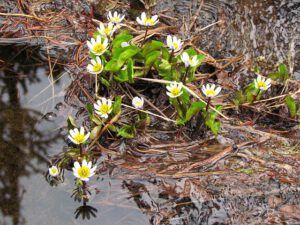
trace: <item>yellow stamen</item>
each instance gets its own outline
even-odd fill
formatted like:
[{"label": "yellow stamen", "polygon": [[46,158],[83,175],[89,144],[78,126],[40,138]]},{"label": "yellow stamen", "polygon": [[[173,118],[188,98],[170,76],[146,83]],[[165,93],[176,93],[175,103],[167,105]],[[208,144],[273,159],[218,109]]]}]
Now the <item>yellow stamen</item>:
[{"label": "yellow stamen", "polygon": [[50,169],[52,174],[56,174],[58,171],[58,169],[54,167],[55,168],[52,168]]},{"label": "yellow stamen", "polygon": [[93,65],[93,70],[94,72],[98,72],[102,70],[103,67],[102,64],[96,63],[98,64]]},{"label": "yellow stamen", "polygon": [[85,166],[81,166],[78,170],[77,172],[79,177],[82,178],[88,178],[90,175],[90,171],[89,167]]},{"label": "yellow stamen", "polygon": [[174,49],[178,49],[179,46],[178,43],[173,43]]},{"label": "yellow stamen", "polygon": [[171,94],[174,96],[179,95],[179,94],[181,90],[179,88],[175,87],[171,90]]},{"label": "yellow stamen", "polygon": [[108,114],[110,110],[110,109],[109,105],[105,104],[102,104],[100,107],[99,111],[103,114]]},{"label": "yellow stamen", "polygon": [[110,34],[110,33],[112,29],[109,27],[108,27],[104,29],[104,32],[106,35]]},{"label": "yellow stamen", "polygon": [[215,95],[215,90],[211,89],[207,89],[209,90],[206,90],[206,94],[207,96],[211,96]]},{"label": "yellow stamen", "polygon": [[83,143],[85,138],[85,135],[83,134],[79,134],[81,133],[78,134],[72,138],[79,143]]},{"label": "yellow stamen", "polygon": [[144,20],[144,24],[149,25],[154,25],[154,22],[152,18],[145,18]]},{"label": "yellow stamen", "polygon": [[98,54],[102,53],[105,49],[104,45],[101,43],[96,43],[93,47],[93,51],[97,54]]},{"label": "yellow stamen", "polygon": [[258,81],[257,84],[259,88],[266,88],[267,86],[265,82],[263,81]]}]

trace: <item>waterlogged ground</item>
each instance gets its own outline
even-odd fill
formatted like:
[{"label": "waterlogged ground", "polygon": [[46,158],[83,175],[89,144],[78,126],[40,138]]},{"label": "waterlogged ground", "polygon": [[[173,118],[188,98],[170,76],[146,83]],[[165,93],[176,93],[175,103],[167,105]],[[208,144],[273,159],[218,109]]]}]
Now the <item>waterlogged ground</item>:
[{"label": "waterlogged ground", "polygon": [[[130,225],[151,224],[185,224],[189,225],[208,224],[300,224],[299,162],[300,156],[299,134],[290,124],[281,124],[282,132],[269,140],[265,140],[265,135],[249,128],[241,129],[224,123],[224,131],[218,139],[207,142],[192,141],[188,143],[180,143],[179,139],[173,131],[158,130],[153,129],[152,137],[166,141],[146,146],[140,152],[130,151],[125,154],[113,154],[106,152],[100,156],[98,163],[100,168],[98,175],[89,182],[89,189],[92,194],[86,207],[70,198],[74,187],[74,178],[70,171],[65,172],[64,181],[56,186],[49,185],[44,176],[47,170],[49,157],[62,152],[66,144],[66,116],[71,115],[81,121],[85,97],[76,94],[76,87],[71,86],[71,81],[77,79],[61,62],[73,58],[72,45],[68,48],[60,46],[46,46],[42,39],[12,39],[16,33],[24,33],[24,29],[17,26],[10,26],[10,34],[5,23],[0,29],[4,37],[0,37],[0,125],[1,132],[0,147],[0,224],[17,224],[40,225],[63,224],[95,224],[108,225],[126,224]],[[178,34],[188,39],[190,34],[194,36],[199,33],[199,47],[217,58],[231,57],[243,54],[244,59],[230,68],[227,72],[240,79],[247,77],[251,66],[257,57],[264,56],[267,60],[262,64],[271,70],[276,63],[283,61],[288,63],[290,70],[299,82],[299,1],[228,1],[207,0],[203,5],[191,31],[184,24]],[[159,12],[168,8],[165,19],[168,23],[188,21],[190,14],[195,15],[197,8],[196,1],[181,1],[165,1],[154,8]],[[203,168],[193,174],[181,172],[186,168],[185,162],[195,162],[206,159],[221,152],[234,142],[242,143],[250,140],[259,140],[262,144],[255,144],[242,148],[208,168]],[[63,2],[52,3],[44,1],[41,9],[58,8],[63,7]],[[75,39],[85,39],[86,29],[78,27]],[[221,19],[225,22],[202,31],[200,29]],[[124,143],[120,142],[113,150],[122,153]],[[104,8],[95,6],[95,16],[99,15]],[[263,120],[260,125],[262,132],[268,121]],[[1,13],[8,6],[4,3],[0,3]],[[83,3],[82,7],[89,12],[89,5]],[[50,70],[47,60],[50,55],[52,59]],[[139,8],[137,1],[132,3],[132,8]],[[10,2],[10,10],[14,10],[15,5]],[[128,16],[132,16],[132,12],[128,9]],[[72,5],[67,0],[67,8]],[[5,20],[0,15],[0,22]]]}]

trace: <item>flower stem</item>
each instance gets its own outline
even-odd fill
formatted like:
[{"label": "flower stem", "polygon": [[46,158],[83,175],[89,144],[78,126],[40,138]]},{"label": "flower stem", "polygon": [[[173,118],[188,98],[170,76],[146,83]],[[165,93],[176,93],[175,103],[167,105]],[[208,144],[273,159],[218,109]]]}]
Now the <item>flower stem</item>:
[{"label": "flower stem", "polygon": [[183,84],[187,83],[186,82],[186,79],[190,68],[189,65],[186,69],[186,71],[182,79]]},{"label": "flower stem", "polygon": [[148,31],[148,26],[146,26],[146,29],[143,41],[143,46],[145,44]]},{"label": "flower stem", "polygon": [[206,110],[207,115],[208,115],[208,111],[210,104],[211,100],[210,96],[207,101]]},{"label": "flower stem", "polygon": [[81,143],[79,146],[80,153],[80,157],[83,157],[83,148]]},{"label": "flower stem", "polygon": [[96,73],[95,78],[95,94],[97,98],[98,96],[98,76]]}]

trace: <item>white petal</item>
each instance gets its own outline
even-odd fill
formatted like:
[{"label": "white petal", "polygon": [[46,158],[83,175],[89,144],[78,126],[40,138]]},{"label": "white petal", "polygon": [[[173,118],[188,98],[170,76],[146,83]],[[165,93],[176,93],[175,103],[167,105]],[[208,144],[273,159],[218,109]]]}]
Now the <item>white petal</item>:
[{"label": "white petal", "polygon": [[80,134],[83,135],[84,135],[84,127],[80,127]]},{"label": "white petal", "polygon": [[152,15],[152,19],[154,22],[158,19],[158,15],[154,15],[153,17]]},{"label": "white petal", "polygon": [[89,169],[90,167],[90,170],[92,166],[92,162],[90,160],[87,165]]},{"label": "white petal", "polygon": [[69,134],[68,138],[75,144],[80,144],[75,140],[74,140]]},{"label": "white petal", "polygon": [[93,48],[93,46],[91,42],[89,41],[87,41],[88,48],[91,49]]},{"label": "white petal", "polygon": [[145,12],[142,12],[141,15],[141,20],[147,19],[145,18],[147,17]]},{"label": "white petal", "polygon": [[78,161],[77,161],[74,163],[74,167],[76,170],[80,169],[81,166],[80,165]]},{"label": "white petal", "polygon": [[91,38],[91,41],[90,41],[93,46],[96,42],[94,38]]},{"label": "white petal", "polygon": [[82,162],[82,166],[87,166],[88,165],[86,160],[84,159]]},{"label": "white petal", "polygon": [[217,87],[215,91],[216,93],[217,96],[220,92],[222,88],[221,87]]},{"label": "white petal", "polygon": [[211,87],[211,89],[215,90],[216,85],[214,84],[212,84]]},{"label": "white petal", "polygon": [[84,140],[84,142],[89,138],[90,134],[90,132],[89,132],[85,135]]}]

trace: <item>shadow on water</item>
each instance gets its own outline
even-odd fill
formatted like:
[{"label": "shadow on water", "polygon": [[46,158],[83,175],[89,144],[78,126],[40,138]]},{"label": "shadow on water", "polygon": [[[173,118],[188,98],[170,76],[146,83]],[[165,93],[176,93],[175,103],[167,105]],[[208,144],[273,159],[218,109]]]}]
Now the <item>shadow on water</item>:
[{"label": "shadow on water", "polygon": [[[17,225],[22,224],[44,225],[57,224],[120,224],[124,225],[159,224],[197,225],[202,224],[299,224],[299,190],[287,182],[282,182],[266,173],[256,177],[251,177],[246,174],[228,173],[224,175],[213,175],[205,177],[173,179],[150,179],[139,177],[132,178],[123,171],[113,170],[100,172],[97,180],[90,183],[89,190],[93,193],[90,202],[74,203],[70,196],[73,185],[73,178],[70,172],[65,173],[66,178],[63,184],[51,189],[42,176],[47,170],[49,155],[59,153],[64,142],[59,128],[64,128],[66,115],[74,113],[67,104],[60,102],[65,97],[59,94],[55,103],[42,107],[49,96],[43,96],[36,105],[31,105],[22,97],[33,91],[31,99],[38,95],[41,88],[45,88],[49,83],[47,62],[39,60],[39,48],[21,45],[1,47],[0,60],[0,129],[1,133],[0,142],[1,149],[0,162],[0,223]],[[200,32],[199,46],[219,58],[242,54],[246,55],[246,61],[264,55],[273,65],[280,61],[287,61],[292,71],[300,70],[295,62],[299,61],[297,39],[299,39],[299,28],[295,25],[299,16],[299,7],[295,1],[246,1],[209,0],[204,2],[203,9],[196,21],[196,29],[192,32],[197,34],[197,29],[222,19],[226,20],[226,28],[216,27],[206,30],[204,35]],[[171,15],[181,19],[183,15],[188,15],[191,7],[195,11],[199,1],[169,0],[156,7],[160,9],[171,8]],[[242,64],[241,68],[232,68],[233,72],[242,74],[247,72]],[[242,164],[247,168],[251,168],[251,163],[246,161]],[[43,68],[44,74],[38,75],[38,69]],[[64,87],[60,86],[58,92],[63,92]],[[58,69],[53,72],[58,74],[62,71]],[[296,175],[291,172],[291,176],[297,179]],[[74,105],[76,112],[79,106]],[[103,155],[103,161],[108,160]]]},{"label": "shadow on water", "polygon": [[1,65],[0,78],[1,91],[0,94],[0,104],[1,108],[0,113],[0,144],[1,148],[0,161],[0,191],[1,213],[4,219],[1,224],[5,224],[8,217],[15,225],[25,223],[25,219],[21,212],[21,203],[26,190],[22,186],[20,180],[24,177],[28,177],[34,174],[45,172],[40,165],[48,163],[47,157],[47,151],[50,146],[58,140],[60,134],[50,135],[42,130],[37,129],[37,124],[42,115],[40,111],[35,109],[25,108],[22,104],[22,100],[21,96],[27,94],[30,85],[40,82],[40,78],[36,76],[35,66],[30,65],[36,62],[30,58],[35,55],[28,55],[29,51],[25,51],[23,47],[11,46],[1,47],[1,56],[0,54],[1,63],[6,63]]}]

